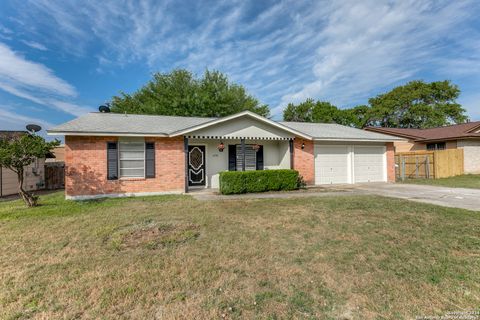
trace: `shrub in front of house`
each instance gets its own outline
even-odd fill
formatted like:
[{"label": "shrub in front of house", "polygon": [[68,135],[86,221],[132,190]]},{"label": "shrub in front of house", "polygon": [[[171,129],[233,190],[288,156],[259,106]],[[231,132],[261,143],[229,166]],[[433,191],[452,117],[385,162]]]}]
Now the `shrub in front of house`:
[{"label": "shrub in front of house", "polygon": [[302,187],[302,179],[299,175],[298,171],[287,169],[279,169],[277,170],[240,171],[226,171],[220,173],[220,192],[223,194],[233,194],[250,193],[285,190],[294,190]]}]

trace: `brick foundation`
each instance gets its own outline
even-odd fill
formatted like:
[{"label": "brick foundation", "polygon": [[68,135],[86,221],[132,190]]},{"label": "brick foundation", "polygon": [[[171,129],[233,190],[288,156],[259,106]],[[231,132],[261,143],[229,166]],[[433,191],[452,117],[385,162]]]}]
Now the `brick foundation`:
[{"label": "brick foundation", "polygon": [[65,136],[65,162],[66,166],[65,187],[66,196],[87,196],[109,194],[142,193],[177,192],[184,192],[185,161],[183,149],[183,138],[146,138],[145,141],[155,142],[155,178],[143,178],[107,180],[107,142],[117,141],[118,137]]}]

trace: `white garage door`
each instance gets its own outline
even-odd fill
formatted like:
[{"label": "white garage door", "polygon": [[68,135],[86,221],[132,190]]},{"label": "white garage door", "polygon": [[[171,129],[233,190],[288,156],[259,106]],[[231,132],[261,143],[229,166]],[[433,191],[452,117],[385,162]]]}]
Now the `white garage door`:
[{"label": "white garage door", "polygon": [[314,151],[315,153],[315,184],[341,184],[350,183],[351,169],[350,147],[345,145],[315,145]]},{"label": "white garage door", "polygon": [[354,146],[354,183],[369,182],[377,182],[386,181],[385,146]]}]

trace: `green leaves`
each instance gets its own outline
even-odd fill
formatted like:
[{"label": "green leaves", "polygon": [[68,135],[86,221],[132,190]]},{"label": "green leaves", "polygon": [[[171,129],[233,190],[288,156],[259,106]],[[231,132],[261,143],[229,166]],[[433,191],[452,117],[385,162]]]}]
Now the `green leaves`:
[{"label": "green leaves", "polygon": [[8,168],[16,172],[22,172],[24,167],[29,165],[34,162],[38,158],[44,158],[49,153],[52,148],[59,145],[59,141],[46,142],[42,137],[34,135],[25,134],[20,136],[9,138],[0,139],[0,166]]},{"label": "green leaves", "polygon": [[467,118],[465,111],[456,101],[460,93],[459,87],[446,80],[428,83],[421,81],[412,81],[403,86],[397,87],[388,92],[369,99],[369,105],[363,105],[348,109],[340,109],[327,102],[318,101],[314,102],[311,98],[297,105],[289,104],[284,111],[284,120],[289,121],[335,123],[361,128],[368,126],[374,126],[408,128],[429,128],[465,122]]},{"label": "green leaves", "polygon": [[314,102],[314,99],[307,99],[306,101],[296,105],[290,103],[284,111],[284,115],[283,116],[285,121],[308,122],[335,123],[351,126],[357,126],[360,121],[355,112],[359,112],[360,109],[340,109],[328,102],[320,101]]},{"label": "green leaves", "polygon": [[456,101],[460,93],[460,89],[447,80],[428,83],[421,81],[412,81],[403,86],[396,87],[389,92],[370,99],[369,102],[371,106],[369,125],[374,125],[386,127],[413,128],[429,128],[464,122],[467,120],[464,109]]},{"label": "green leaves", "polygon": [[224,73],[206,70],[202,78],[197,78],[189,71],[182,69],[176,69],[169,73],[156,73],[148,83],[136,92],[131,95],[123,93],[112,98],[112,112],[122,113],[167,115],[180,116],[221,117],[243,111],[248,110],[267,117],[270,111],[267,105],[261,105],[257,99],[247,93],[243,86],[230,82]]}]

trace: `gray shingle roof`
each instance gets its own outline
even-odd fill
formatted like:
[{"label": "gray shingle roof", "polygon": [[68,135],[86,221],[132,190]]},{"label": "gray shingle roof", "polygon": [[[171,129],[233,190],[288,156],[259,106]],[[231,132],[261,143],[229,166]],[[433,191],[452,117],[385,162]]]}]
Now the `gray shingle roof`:
[{"label": "gray shingle roof", "polygon": [[367,131],[337,124],[323,123],[313,123],[291,122],[279,122],[283,125],[311,136],[315,139],[336,140],[376,140],[383,141],[388,140],[392,141],[397,140],[403,140],[396,137]]},{"label": "gray shingle roof", "polygon": [[88,133],[95,133],[136,134],[170,135],[168,134],[214,120],[216,118],[185,117],[171,116],[143,115],[108,113],[102,113],[96,112],[87,114],[49,130],[49,133],[64,132],[79,133],[83,132]]},{"label": "gray shingle roof", "polygon": [[[109,113],[100,113],[96,112],[87,114],[49,130],[49,134],[94,134],[113,135],[126,134],[167,136],[175,132],[184,130],[216,120],[217,118],[183,117],[173,116],[142,115]],[[316,139],[333,140],[369,140],[388,141],[401,140],[403,139],[383,134],[357,129],[336,124],[314,123],[286,122],[278,122],[279,124]]]}]

